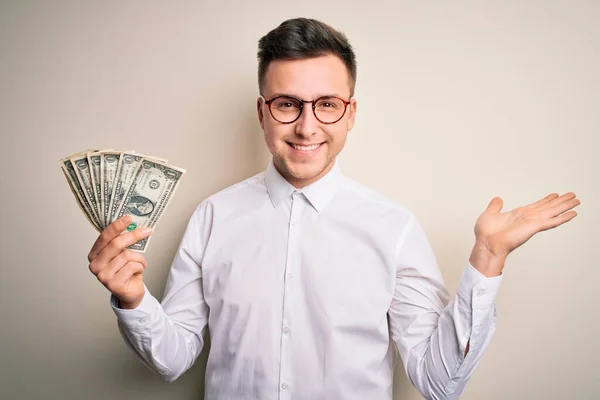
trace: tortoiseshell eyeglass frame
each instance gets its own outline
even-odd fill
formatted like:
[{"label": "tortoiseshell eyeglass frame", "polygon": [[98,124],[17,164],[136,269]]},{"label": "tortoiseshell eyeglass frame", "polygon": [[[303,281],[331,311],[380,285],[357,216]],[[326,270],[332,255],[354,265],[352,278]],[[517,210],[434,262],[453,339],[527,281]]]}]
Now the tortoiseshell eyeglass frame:
[{"label": "tortoiseshell eyeglass frame", "polygon": [[[264,96],[260,95],[260,96],[268,107],[271,115],[277,122],[284,124],[289,124],[293,123],[299,119],[302,114],[304,107],[304,103],[311,103],[313,113],[316,119],[320,122],[324,124],[332,124],[336,123],[341,120],[344,116],[346,112],[347,108],[351,103],[351,101],[347,101],[339,97],[335,96],[322,96],[314,100],[308,101],[300,99],[294,96],[288,95],[278,95],[266,100]],[[287,122],[281,121],[274,116],[271,107],[272,102],[277,99],[282,97],[287,98],[294,99],[298,101],[300,105],[300,111],[298,115],[294,120]],[[341,116],[337,120],[329,122],[322,121],[316,114],[316,109],[315,105],[319,100],[324,99],[333,99],[333,98],[337,99],[343,102],[344,106],[344,110]]]}]

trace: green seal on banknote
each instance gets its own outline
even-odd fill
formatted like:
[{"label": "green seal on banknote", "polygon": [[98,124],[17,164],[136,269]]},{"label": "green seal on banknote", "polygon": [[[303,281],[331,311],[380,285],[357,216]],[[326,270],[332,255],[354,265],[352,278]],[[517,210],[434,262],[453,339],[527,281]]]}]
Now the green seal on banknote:
[{"label": "green seal on banknote", "polygon": [[127,227],[127,231],[132,231],[137,228],[137,224],[134,222],[133,222]]}]

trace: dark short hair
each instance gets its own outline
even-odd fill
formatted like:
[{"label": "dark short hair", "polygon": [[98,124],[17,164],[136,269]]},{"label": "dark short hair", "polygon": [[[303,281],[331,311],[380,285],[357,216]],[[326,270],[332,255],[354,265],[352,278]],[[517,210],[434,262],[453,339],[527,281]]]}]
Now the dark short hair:
[{"label": "dark short hair", "polygon": [[277,60],[294,60],[312,58],[331,54],[337,56],[344,62],[350,77],[351,97],[354,93],[357,71],[355,55],[353,50],[345,35],[326,24],[315,19],[301,18],[287,20],[261,38],[258,43],[258,59],[259,63],[258,70],[258,78],[259,88],[262,92],[266,72],[270,62]]}]

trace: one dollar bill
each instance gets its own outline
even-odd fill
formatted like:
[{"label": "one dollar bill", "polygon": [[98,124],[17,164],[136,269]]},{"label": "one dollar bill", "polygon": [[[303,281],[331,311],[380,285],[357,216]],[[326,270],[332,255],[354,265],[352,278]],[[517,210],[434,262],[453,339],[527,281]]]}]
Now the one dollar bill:
[{"label": "one dollar bill", "polygon": [[101,160],[101,152],[92,152],[87,154],[87,158],[90,171],[94,200],[96,204],[96,209],[99,223],[104,226],[103,220],[102,218],[103,214],[101,198],[101,176],[100,172]]},{"label": "one dollar bill", "polygon": [[[159,161],[143,158],[139,163],[133,175],[132,182],[124,197],[115,219],[129,214],[133,220],[127,229],[131,230],[142,227],[149,227],[154,228],[158,220],[170,201],[181,179],[185,173],[184,169],[169,165]],[[128,247],[133,250],[145,252],[150,238],[145,238]]]},{"label": "one dollar bill", "polygon": [[101,218],[104,228],[110,224],[110,220],[112,197],[117,178],[118,168],[120,164],[120,159],[123,152],[117,151],[107,151],[105,152],[101,152],[100,162],[101,200],[101,207],[103,214]]},{"label": "one dollar bill", "polygon": [[77,153],[60,160],[60,164],[66,179],[76,199],[79,206],[86,217],[96,230],[101,231],[102,227],[97,222],[91,209],[91,206],[87,200],[84,189],[81,185],[71,159],[76,156],[94,151],[92,148],[83,152]]},{"label": "one dollar bill", "polygon": [[146,156],[145,155],[132,152],[123,152],[120,157],[119,162],[114,180],[114,185],[111,196],[106,224],[107,225],[115,221],[118,217],[118,212],[122,207],[125,196],[133,182],[135,173],[143,158],[163,163],[167,160]]},{"label": "one dollar bill", "polygon": [[96,198],[94,194],[94,190],[90,168],[88,160],[87,154],[83,154],[72,157],[70,160],[73,166],[81,187],[83,190],[84,196],[89,206],[92,218],[98,226],[101,226],[100,220],[98,214],[98,208],[96,202]]}]

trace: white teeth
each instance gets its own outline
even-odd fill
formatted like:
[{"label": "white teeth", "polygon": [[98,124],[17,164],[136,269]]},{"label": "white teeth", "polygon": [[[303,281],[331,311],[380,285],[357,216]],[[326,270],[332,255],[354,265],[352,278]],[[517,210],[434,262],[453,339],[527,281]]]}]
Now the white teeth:
[{"label": "white teeth", "polygon": [[315,149],[319,147],[322,144],[317,144],[309,146],[303,146],[295,144],[292,144],[293,147],[298,150],[305,151],[310,151]]}]

